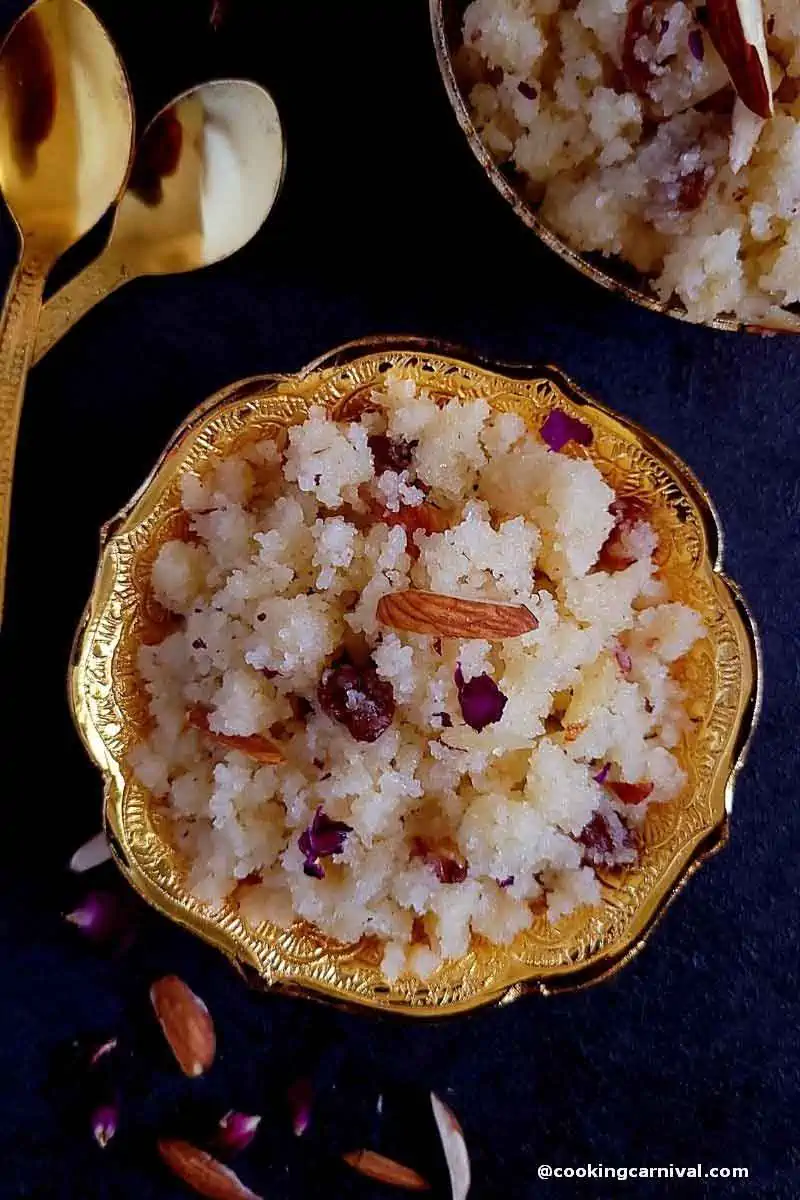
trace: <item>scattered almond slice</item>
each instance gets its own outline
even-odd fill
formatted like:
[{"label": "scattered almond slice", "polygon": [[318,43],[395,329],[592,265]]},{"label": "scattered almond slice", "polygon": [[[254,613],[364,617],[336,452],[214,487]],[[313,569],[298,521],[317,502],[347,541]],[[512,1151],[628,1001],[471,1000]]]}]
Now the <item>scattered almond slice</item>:
[{"label": "scattered almond slice", "polygon": [[707,0],[708,33],[728,71],[737,93],[743,102],[753,113],[763,118],[771,117],[774,111],[770,68],[766,46],[764,14],[761,0]]},{"label": "scattered almond slice", "polygon": [[200,706],[196,706],[187,713],[187,720],[190,725],[204,733],[208,738],[226,749],[237,750],[261,763],[275,765],[285,762],[285,758],[281,749],[275,742],[263,735],[255,734],[247,736],[239,735],[229,735],[210,730],[208,720],[208,712]]},{"label": "scattered almond slice", "polygon": [[216,1040],[213,1022],[206,1005],[178,976],[170,975],[157,980],[151,987],[150,996],[154,1011],[170,1047],[182,1071],[189,1077],[198,1077],[210,1067],[215,1057]]},{"label": "scattered almond slice", "polygon": [[166,1166],[191,1189],[209,1200],[263,1200],[263,1198],[245,1186],[233,1170],[221,1163],[212,1156],[187,1142],[175,1139],[160,1139],[157,1145],[159,1154]]},{"label": "scattered almond slice", "polygon": [[413,1191],[430,1190],[430,1184],[414,1170],[372,1150],[358,1150],[343,1154],[343,1160],[356,1171],[368,1177],[387,1184]]},{"label": "scattered almond slice", "polygon": [[87,872],[111,859],[112,853],[104,831],[100,831],[75,851],[70,860],[69,867],[71,871],[78,874]]},{"label": "scattered almond slice", "polygon": [[453,1111],[432,1091],[430,1097],[433,1112],[449,1171],[451,1184],[452,1200],[466,1200],[471,1184],[471,1167],[465,1139],[459,1123]]},{"label": "scattered almond slice", "polygon": [[377,619],[386,625],[414,633],[463,639],[502,640],[528,633],[537,627],[538,621],[526,606],[471,600],[424,591],[411,589],[383,595],[377,605]]}]

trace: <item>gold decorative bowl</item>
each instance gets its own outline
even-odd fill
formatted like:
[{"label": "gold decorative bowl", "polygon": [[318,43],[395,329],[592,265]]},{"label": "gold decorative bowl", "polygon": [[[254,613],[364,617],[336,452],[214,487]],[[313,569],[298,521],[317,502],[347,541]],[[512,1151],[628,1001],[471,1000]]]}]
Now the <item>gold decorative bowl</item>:
[{"label": "gold decorative bowl", "polygon": [[[438,1016],[510,1000],[529,990],[547,994],[607,977],[637,953],[658,916],[703,861],[725,843],[734,783],[759,709],[760,680],[758,636],[738,588],[721,573],[721,535],[712,504],[688,468],[662,443],[585,395],[553,368],[499,367],[462,360],[428,342],[411,339],[384,339],[343,346],[294,375],[255,378],[231,385],[205,403],[183,424],[134,498],[102,531],[102,552],[93,591],[77,635],[70,675],[71,706],[80,736],[104,777],[106,823],[119,866],[136,890],[155,907],[213,944],[267,987],[343,1003],[415,1015]],[[393,368],[438,394],[483,397],[496,409],[515,411],[536,426],[554,405],[580,415],[595,431],[590,454],[612,486],[647,497],[660,538],[661,568],[675,597],[700,611],[709,633],[681,663],[694,722],[678,752],[689,779],[680,799],[651,809],[646,820],[642,858],[636,867],[602,876],[603,903],[550,925],[543,915],[507,949],[476,938],[468,955],[443,965],[427,984],[407,977],[390,986],[380,973],[380,947],[369,940],[353,945],[334,944],[300,921],[287,931],[267,923],[250,927],[230,901],[216,908],[199,903],[186,891],[184,864],[169,840],[164,810],[134,778],[126,758],[147,727],[147,698],[135,666],[137,645],[157,639],[164,615],[149,593],[149,570],[161,544],[181,530],[179,479],[186,471],[198,472],[253,437],[273,436],[303,417],[312,403],[345,415],[355,393],[379,382]]]},{"label": "gold decorative bowl", "polygon": [[[429,0],[431,24],[438,64],[451,106],[473,152],[491,181],[512,207],[517,215],[551,249],[574,268],[606,289],[620,294],[654,312],[663,313],[681,320],[691,321],[684,307],[677,297],[663,302],[651,288],[648,278],[622,259],[594,253],[581,253],[573,249],[538,217],[535,205],[530,202],[511,176],[507,176],[490,152],[473,122],[467,97],[462,89],[454,63],[456,53],[462,44],[462,17],[470,0]],[[746,325],[733,316],[720,316],[706,323],[711,327],[731,331],[742,330],[753,333],[800,332],[800,316],[788,309],[782,309],[782,315],[775,315],[758,325]]]}]

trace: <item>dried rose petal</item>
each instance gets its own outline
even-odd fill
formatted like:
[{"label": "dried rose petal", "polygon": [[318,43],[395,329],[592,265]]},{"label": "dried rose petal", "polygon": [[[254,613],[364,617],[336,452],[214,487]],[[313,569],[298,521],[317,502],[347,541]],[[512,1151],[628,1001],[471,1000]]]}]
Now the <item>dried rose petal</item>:
[{"label": "dried rose petal", "polygon": [[399,473],[410,468],[412,462],[413,450],[417,443],[390,437],[384,434],[377,434],[369,437],[367,441],[373,457],[375,476],[390,470]]},{"label": "dried rose petal", "polygon": [[691,55],[699,62],[704,61],[705,49],[703,35],[700,29],[696,28],[691,30],[688,36],[688,45]]},{"label": "dried rose petal", "polygon": [[294,1082],[289,1089],[287,1095],[291,1116],[293,1134],[298,1137],[302,1136],[310,1125],[313,1100],[313,1090],[311,1082],[308,1078],[302,1077]]},{"label": "dried rose petal", "polygon": [[131,941],[134,932],[130,909],[116,894],[106,891],[96,890],[88,893],[77,907],[66,915],[65,919],[72,924],[91,941],[103,944],[117,938],[124,947]]},{"label": "dried rose petal", "polygon": [[319,806],[310,825],[299,837],[298,846],[305,859],[304,866],[304,874],[317,878],[324,878],[324,870],[318,858],[342,854],[346,836],[352,831],[352,827],[343,822],[331,820],[324,812],[323,807]]},{"label": "dried rose petal", "polygon": [[465,683],[460,665],[458,665],[454,676],[458,694],[459,702],[464,719],[471,728],[480,732],[488,725],[499,721],[502,716],[507,700],[492,677],[486,674],[475,676]]},{"label": "dried rose petal", "polygon": [[611,768],[611,763],[607,762],[596,775],[592,776],[595,782],[601,785],[605,783]]},{"label": "dried rose petal", "polygon": [[513,886],[515,879],[515,875],[510,875],[501,880],[497,880],[498,886],[503,889]]},{"label": "dried rose petal", "polygon": [[391,684],[379,677],[372,661],[362,666],[346,662],[329,667],[323,672],[317,693],[321,708],[332,719],[344,725],[355,740],[370,743],[375,741],[382,735],[392,722],[395,710],[394,694]]},{"label": "dried rose petal", "polygon": [[629,805],[636,805],[648,798],[653,791],[654,785],[651,781],[630,784],[622,781],[612,781],[605,785],[614,793],[621,803]]},{"label": "dried rose petal", "polygon": [[541,437],[551,450],[558,452],[569,442],[573,441],[580,445],[589,446],[594,438],[590,426],[560,409],[555,409],[548,414],[543,423],[540,430]]},{"label": "dried rose petal", "polygon": [[471,1184],[471,1165],[465,1139],[459,1123],[452,1111],[435,1093],[431,1092],[430,1096],[433,1113],[441,1141],[450,1176],[452,1200],[466,1200]]},{"label": "dried rose petal", "polygon": [[86,872],[107,861],[111,858],[111,850],[105,834],[102,830],[95,835],[75,851],[70,860],[69,865],[70,870],[78,874]]},{"label": "dried rose petal", "polygon": [[117,1132],[119,1117],[119,1110],[116,1102],[99,1105],[91,1114],[91,1125],[92,1133],[98,1145],[104,1149]]},{"label": "dried rose petal", "polygon": [[262,1117],[230,1110],[220,1120],[213,1141],[216,1148],[224,1152],[231,1154],[237,1153],[245,1149],[253,1141]]}]

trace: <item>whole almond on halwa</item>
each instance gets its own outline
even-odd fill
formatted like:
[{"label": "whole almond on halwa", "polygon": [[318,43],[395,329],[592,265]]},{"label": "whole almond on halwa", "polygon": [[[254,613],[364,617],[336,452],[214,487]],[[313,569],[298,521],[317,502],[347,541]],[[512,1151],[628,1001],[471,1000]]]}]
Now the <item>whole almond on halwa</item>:
[{"label": "whole almond on halwa", "polygon": [[233,1170],[221,1163],[212,1156],[187,1142],[175,1139],[160,1139],[157,1144],[158,1152],[166,1166],[189,1187],[209,1200],[263,1200],[263,1198],[245,1186]]},{"label": "whole almond on halwa", "polygon": [[384,595],[377,604],[377,618],[383,624],[409,632],[464,639],[500,640],[520,636],[537,628],[538,621],[526,606],[464,599],[421,590],[410,589]]},{"label": "whole almond on halwa", "polygon": [[215,1056],[216,1040],[213,1022],[207,1007],[199,997],[177,976],[169,975],[158,980],[151,986],[150,996],[154,1011],[170,1047],[182,1071],[189,1077],[196,1077],[204,1073],[212,1064]]}]

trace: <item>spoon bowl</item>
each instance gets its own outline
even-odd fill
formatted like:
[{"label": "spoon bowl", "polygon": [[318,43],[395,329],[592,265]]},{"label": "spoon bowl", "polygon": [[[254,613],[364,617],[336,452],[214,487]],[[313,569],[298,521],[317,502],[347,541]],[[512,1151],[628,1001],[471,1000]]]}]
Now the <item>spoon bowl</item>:
[{"label": "spoon bowl", "polygon": [[88,231],[115,200],[128,172],[132,146],[133,114],[129,89],[122,65],[101,23],[80,0],[39,0],[15,23],[0,50],[0,188],[27,248],[47,267]]},{"label": "spoon bowl", "polygon": [[84,235],[121,193],[129,169],[133,140],[133,107],[126,76],[113,44],[95,15],[79,0],[37,0],[16,22],[0,48],[0,187],[19,232],[22,245],[0,318],[0,618],[2,614],[7,557],[13,468],[23,394],[41,308],[45,278],[57,258]]},{"label": "spoon bowl", "polygon": [[171,101],[148,125],[137,148],[128,185],[117,210],[109,241],[101,255],[81,274],[59,291],[45,306],[35,352],[35,362],[87,311],[120,285],[139,276],[186,272],[221,261],[247,244],[267,218],[280,189],[284,170],[284,142],[277,108],[270,95],[256,83],[240,80],[219,80],[201,84]]}]

